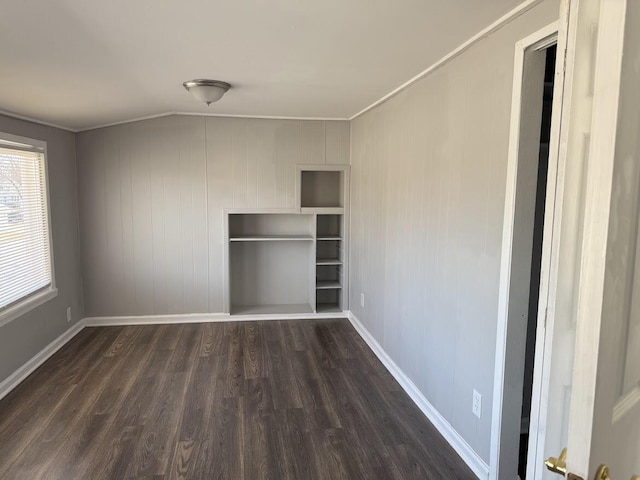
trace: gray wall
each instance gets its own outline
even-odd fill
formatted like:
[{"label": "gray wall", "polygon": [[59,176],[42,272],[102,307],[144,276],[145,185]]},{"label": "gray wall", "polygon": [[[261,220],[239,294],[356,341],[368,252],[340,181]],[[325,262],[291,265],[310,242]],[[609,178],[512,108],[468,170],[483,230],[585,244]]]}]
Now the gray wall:
[{"label": "gray wall", "polygon": [[[487,463],[489,455],[500,262],[515,42],[559,18],[558,0],[548,0],[516,19],[413,86],[351,123],[352,182],[351,191],[350,309],[442,415]],[[473,388],[483,394],[483,413],[480,421],[471,413]],[[365,308],[360,307],[360,293],[365,293]]]},{"label": "gray wall", "polygon": [[[0,115],[0,132],[8,133],[46,141],[48,149],[48,166],[53,247],[55,267],[55,276],[58,293],[57,297],[0,328],[0,383],[51,342],[84,316],[83,309],[79,253],[76,172],[76,156],[74,134],[63,130],[15,119]],[[68,305],[72,307],[72,323],[66,322],[66,309]]]},{"label": "gray wall", "polygon": [[295,206],[295,166],[302,163],[321,164],[328,163],[345,164],[349,162],[349,122],[274,120],[190,116],[171,116],[84,132],[77,135],[81,243],[86,315],[94,316],[223,312],[223,208],[291,208]]}]

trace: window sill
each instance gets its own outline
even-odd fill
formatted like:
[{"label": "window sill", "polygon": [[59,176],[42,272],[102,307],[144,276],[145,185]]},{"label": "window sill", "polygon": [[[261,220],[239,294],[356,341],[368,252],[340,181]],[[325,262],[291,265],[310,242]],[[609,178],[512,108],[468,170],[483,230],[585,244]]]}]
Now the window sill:
[{"label": "window sill", "polygon": [[56,297],[58,293],[57,288],[49,287],[27,297],[0,313],[0,327],[5,325]]}]

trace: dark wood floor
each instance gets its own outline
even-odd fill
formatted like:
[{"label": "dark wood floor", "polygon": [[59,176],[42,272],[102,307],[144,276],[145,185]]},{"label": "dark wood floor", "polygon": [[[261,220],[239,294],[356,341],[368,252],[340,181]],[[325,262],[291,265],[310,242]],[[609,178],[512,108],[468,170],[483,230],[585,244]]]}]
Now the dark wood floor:
[{"label": "dark wood floor", "polygon": [[95,328],[85,329],[0,403],[0,479],[60,479],[262,479],[472,479],[472,473],[415,406],[346,320],[282,321]]}]

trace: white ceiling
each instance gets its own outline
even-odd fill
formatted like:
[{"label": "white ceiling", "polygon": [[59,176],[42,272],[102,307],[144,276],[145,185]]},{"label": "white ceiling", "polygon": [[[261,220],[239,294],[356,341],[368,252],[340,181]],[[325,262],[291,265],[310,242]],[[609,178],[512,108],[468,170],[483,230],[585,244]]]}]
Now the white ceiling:
[{"label": "white ceiling", "polygon": [[[0,19],[0,110],[77,130],[171,112],[209,113],[235,115],[334,118],[349,118],[405,82],[519,4],[519,0],[169,0],[2,0]],[[209,107],[201,105],[184,90],[181,82],[195,78],[209,78],[227,81],[234,86],[221,101]]]}]

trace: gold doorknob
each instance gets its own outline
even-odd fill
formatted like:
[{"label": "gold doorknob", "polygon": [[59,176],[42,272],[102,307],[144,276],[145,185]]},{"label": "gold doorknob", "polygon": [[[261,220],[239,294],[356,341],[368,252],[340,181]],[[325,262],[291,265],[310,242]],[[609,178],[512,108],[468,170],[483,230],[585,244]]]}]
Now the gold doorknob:
[{"label": "gold doorknob", "polygon": [[596,480],[611,480],[611,479],[609,475],[609,470],[607,466],[605,465],[600,465],[600,466],[596,472],[595,479]]},{"label": "gold doorknob", "polygon": [[[600,466],[596,472],[595,480],[611,480],[611,478],[609,472],[609,468],[605,465],[600,465]],[[640,476],[636,475],[632,476],[631,480],[640,480]]]},{"label": "gold doorknob", "polygon": [[559,457],[555,458],[556,457],[550,457],[545,461],[545,465],[548,470],[555,473],[565,476],[567,472],[566,466],[567,450],[568,449],[564,448],[561,453]]},{"label": "gold doorknob", "polygon": [[[567,477],[568,480],[582,480],[581,477],[571,473],[567,474],[566,462],[567,454],[567,448],[564,448],[559,457],[549,457],[545,462],[546,468],[550,471]],[[595,474],[594,480],[611,480],[609,469],[606,465],[600,465]],[[630,480],[640,480],[640,475],[634,475]]]}]

